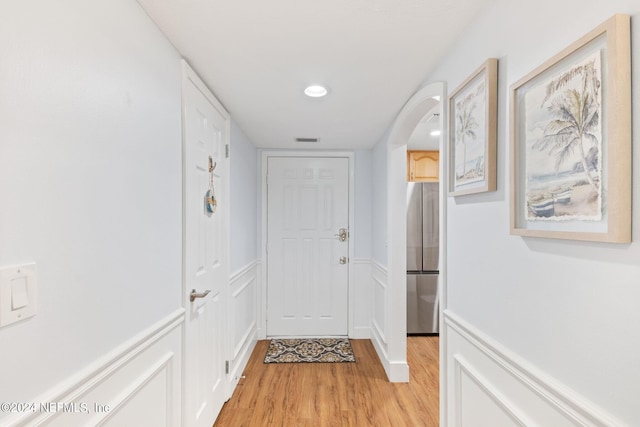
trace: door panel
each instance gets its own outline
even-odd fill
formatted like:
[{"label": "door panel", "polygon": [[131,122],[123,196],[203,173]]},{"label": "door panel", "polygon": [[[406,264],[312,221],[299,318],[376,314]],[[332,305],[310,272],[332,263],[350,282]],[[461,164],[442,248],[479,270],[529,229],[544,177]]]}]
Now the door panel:
[{"label": "door panel", "polygon": [[426,271],[435,271],[439,269],[439,183],[423,183],[422,206],[423,213],[422,226],[423,256],[422,265],[422,269]]},{"label": "door panel", "polygon": [[407,254],[406,258],[407,267],[407,271],[422,271],[423,236],[422,227],[423,209],[422,196],[422,188],[423,184],[414,182],[408,182],[407,185]]},{"label": "door panel", "polygon": [[339,263],[341,257],[348,258],[349,240],[340,241],[337,236],[341,228],[348,229],[349,163],[348,158],[310,158],[270,157],[268,161],[267,230],[268,241],[267,248],[267,335],[310,336],[346,335],[348,330],[347,315],[348,299],[348,265]]},{"label": "door panel", "polygon": [[[184,174],[184,303],[187,310],[185,328],[185,370],[184,411],[185,425],[189,427],[211,427],[226,399],[225,344],[227,293],[228,284],[227,233],[228,227],[226,183],[228,176],[228,162],[224,156],[228,135],[227,113],[211,101],[212,96],[191,70],[187,69],[183,85]],[[215,167],[212,171],[217,207],[214,213],[207,212],[205,205],[205,196],[210,187],[210,158]],[[209,293],[191,301],[190,295],[192,290],[201,293]]]}]

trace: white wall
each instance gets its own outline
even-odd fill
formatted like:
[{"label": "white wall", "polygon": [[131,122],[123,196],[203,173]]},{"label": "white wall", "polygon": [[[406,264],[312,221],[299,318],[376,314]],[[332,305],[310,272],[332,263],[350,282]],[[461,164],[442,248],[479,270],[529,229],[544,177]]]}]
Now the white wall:
[{"label": "white wall", "polygon": [[[82,372],[109,356],[117,356],[155,334],[160,326],[174,322],[181,305],[181,172],[180,65],[179,56],[134,0],[65,1],[61,2],[6,0],[0,6],[0,198],[0,266],[36,261],[38,272],[38,315],[0,330],[0,401],[29,402]],[[180,391],[179,356],[171,358],[169,373],[174,389]],[[170,351],[180,351],[180,328],[171,330]]]},{"label": "white wall", "polygon": [[[640,244],[619,245],[509,236],[508,153],[508,122],[509,86],[520,78],[615,13],[632,14],[632,46],[635,54],[640,43],[640,5],[636,0],[588,1],[573,0],[516,2],[496,0],[462,36],[455,47],[427,81],[446,80],[451,91],[488,57],[499,57],[498,170],[498,192],[448,199],[448,294],[445,365],[447,369],[448,425],[486,425],[476,417],[503,417],[511,409],[538,425],[574,425],[570,419],[577,419],[579,425],[639,425],[640,413],[637,398],[640,392],[640,371],[638,367],[640,311],[636,304],[640,299]],[[640,56],[634,55],[632,78],[633,94],[634,146],[640,143]],[[640,217],[633,215],[634,242],[639,239]],[[633,188],[634,209],[638,208],[640,185]],[[640,152],[633,150],[633,165],[640,168]]]},{"label": "white wall", "polygon": [[386,267],[387,259],[387,141],[388,135],[385,135],[376,145],[372,151],[372,173],[371,177],[372,187],[372,225],[373,229],[372,240],[372,258],[383,267]]},{"label": "white wall", "polygon": [[231,123],[230,147],[231,175],[231,197],[230,234],[231,238],[230,245],[230,272],[235,272],[258,259],[258,225],[259,221],[258,194],[259,183],[258,176],[258,157],[256,148],[232,118]]}]

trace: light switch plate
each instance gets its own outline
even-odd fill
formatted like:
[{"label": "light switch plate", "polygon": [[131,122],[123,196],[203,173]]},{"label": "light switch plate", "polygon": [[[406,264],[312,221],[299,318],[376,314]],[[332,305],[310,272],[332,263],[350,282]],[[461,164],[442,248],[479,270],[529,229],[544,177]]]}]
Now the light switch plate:
[{"label": "light switch plate", "polygon": [[37,287],[36,264],[34,263],[20,265],[0,268],[0,327],[34,316],[36,314],[37,302]]}]

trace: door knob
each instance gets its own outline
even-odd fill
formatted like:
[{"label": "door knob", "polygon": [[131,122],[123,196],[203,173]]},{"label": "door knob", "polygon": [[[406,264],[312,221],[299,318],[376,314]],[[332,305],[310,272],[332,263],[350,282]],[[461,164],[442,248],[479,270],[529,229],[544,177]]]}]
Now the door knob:
[{"label": "door knob", "polygon": [[334,235],[339,238],[338,239],[342,242],[346,241],[348,234],[347,229],[345,228],[341,228],[340,230],[339,228],[339,233]]},{"label": "door knob", "polygon": [[190,294],[190,301],[192,302],[197,298],[203,298],[207,296],[211,291],[210,290],[206,290],[203,292],[196,292],[195,288],[194,290],[193,288]]},{"label": "door knob", "polygon": [[343,256],[341,256],[339,260],[340,264],[346,264],[347,262],[347,257]]}]

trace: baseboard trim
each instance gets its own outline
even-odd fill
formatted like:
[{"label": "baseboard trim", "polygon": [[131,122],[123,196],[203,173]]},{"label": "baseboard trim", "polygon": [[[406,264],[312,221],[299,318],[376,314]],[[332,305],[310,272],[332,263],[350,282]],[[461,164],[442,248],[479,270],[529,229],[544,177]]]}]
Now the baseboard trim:
[{"label": "baseboard trim", "polygon": [[371,341],[377,354],[380,361],[388,378],[390,374],[389,361],[387,355],[386,347],[380,336],[377,334],[377,330],[374,328],[371,330],[372,334]]},{"label": "baseboard trim", "polygon": [[388,365],[389,367],[387,372],[388,380],[394,383],[408,383],[410,378],[409,371],[409,364],[405,361],[400,362],[390,361]]},{"label": "baseboard trim", "polygon": [[253,333],[246,339],[245,344],[239,354],[240,355],[232,370],[229,374],[228,381],[228,398],[232,398],[231,397],[242,376],[242,374],[257,343],[257,330],[254,329]]},{"label": "baseboard trim", "polygon": [[350,338],[355,339],[370,339],[371,337],[371,328],[365,327],[357,327],[353,328],[353,333],[352,333]]},{"label": "baseboard trim", "polygon": [[533,393],[537,395],[558,412],[577,425],[600,427],[618,427],[626,425],[596,405],[531,364],[461,318],[450,310],[444,310],[443,314],[445,326],[450,328],[462,337]]}]

